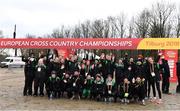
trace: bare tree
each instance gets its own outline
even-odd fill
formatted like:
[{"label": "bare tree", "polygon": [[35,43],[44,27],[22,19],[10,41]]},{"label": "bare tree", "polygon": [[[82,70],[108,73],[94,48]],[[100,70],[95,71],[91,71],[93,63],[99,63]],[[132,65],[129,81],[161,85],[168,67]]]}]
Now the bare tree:
[{"label": "bare tree", "polygon": [[117,37],[124,38],[125,32],[125,23],[126,17],[124,13],[121,13],[120,15],[116,17],[111,17],[113,16],[108,17],[108,19],[110,23],[110,29],[112,30],[110,30],[112,38],[113,37]]},{"label": "bare tree", "polygon": [[104,24],[103,37],[105,38],[109,38],[110,30],[110,22],[108,20],[104,20]]},{"label": "bare tree", "polygon": [[71,28],[68,28],[64,30],[64,37],[66,38],[70,38],[71,36]]},{"label": "bare tree", "polygon": [[153,5],[151,15],[152,15],[151,22],[151,35],[150,33],[151,37],[153,35],[155,37],[167,37],[166,34],[166,26],[171,19],[172,14],[175,8],[175,5],[174,4],[170,4],[165,2],[159,2],[155,5]]},{"label": "bare tree", "polygon": [[36,38],[36,35],[30,34],[26,34],[26,38]]},{"label": "bare tree", "polygon": [[73,30],[72,35],[73,38],[81,38],[82,37],[81,34],[81,29],[80,25],[76,25]]},{"label": "bare tree", "polygon": [[172,37],[173,34],[171,33],[172,31],[172,23],[170,22],[169,21],[165,27],[165,37],[168,38]]},{"label": "bare tree", "polygon": [[91,28],[90,24],[91,25],[89,20],[87,20],[87,21],[81,24],[81,28],[82,36],[83,38],[87,38],[91,36],[91,31],[90,26]]},{"label": "bare tree", "polygon": [[125,21],[126,17],[124,13],[121,13],[120,16],[117,16],[116,20],[117,18],[117,23],[116,27],[119,34],[120,38],[124,38],[125,30]]},{"label": "bare tree", "polygon": [[135,24],[134,17],[132,17],[129,23],[128,28],[128,32],[129,30],[128,35],[129,33],[128,38],[133,38],[134,36],[134,26]]},{"label": "bare tree", "polygon": [[175,26],[176,28],[175,27],[176,33],[176,37],[179,38],[180,38],[180,13],[177,17],[177,25]]},{"label": "bare tree", "polygon": [[147,37],[149,28],[150,24],[149,26],[150,18],[150,14],[149,10],[145,9],[144,9],[137,18],[135,22],[135,29],[136,37],[144,38]]},{"label": "bare tree", "polygon": [[62,25],[60,29],[58,28],[54,29],[51,35],[53,38],[64,38],[64,25]]},{"label": "bare tree", "polygon": [[111,38],[115,38],[117,35],[117,30],[115,26],[116,22],[116,18],[111,16],[110,15],[107,19],[109,23],[109,34],[110,32],[109,37]]},{"label": "bare tree", "polygon": [[52,38],[51,34],[44,34],[43,37],[46,38]]},{"label": "bare tree", "polygon": [[[150,13],[148,9],[144,9],[137,17],[135,21],[135,36],[138,38],[144,38],[148,37],[149,30],[150,26],[150,22],[149,24],[150,20],[150,16],[151,17]],[[142,55],[145,55],[145,51],[143,50],[139,50],[137,51],[135,52],[138,53],[140,52]]]},{"label": "bare tree", "polygon": [[102,38],[103,36],[104,25],[103,24],[103,20],[96,20],[92,23],[91,27],[91,31],[93,39],[94,38]]}]

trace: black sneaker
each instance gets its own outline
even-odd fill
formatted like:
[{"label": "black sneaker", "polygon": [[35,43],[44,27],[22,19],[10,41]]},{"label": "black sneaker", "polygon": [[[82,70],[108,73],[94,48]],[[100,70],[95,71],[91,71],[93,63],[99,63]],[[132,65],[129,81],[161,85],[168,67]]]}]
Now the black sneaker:
[{"label": "black sneaker", "polygon": [[44,95],[44,93],[41,93],[40,96],[43,97]]},{"label": "black sneaker", "polygon": [[28,95],[32,96],[32,91],[28,91]]},{"label": "black sneaker", "polygon": [[23,96],[28,96],[27,93],[24,93]]},{"label": "black sneaker", "polygon": [[32,96],[32,94],[27,94],[30,96]]},{"label": "black sneaker", "polygon": [[34,96],[36,96],[34,97],[38,96],[35,92],[33,95]]}]

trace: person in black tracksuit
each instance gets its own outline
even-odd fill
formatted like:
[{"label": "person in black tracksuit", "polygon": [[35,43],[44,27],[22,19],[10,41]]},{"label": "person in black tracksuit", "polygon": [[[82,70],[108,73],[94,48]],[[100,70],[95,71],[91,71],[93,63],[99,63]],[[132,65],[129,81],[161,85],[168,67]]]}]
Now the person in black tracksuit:
[{"label": "person in black tracksuit", "polygon": [[131,83],[133,76],[132,68],[130,65],[127,70],[123,73],[123,83],[122,83],[120,88],[121,90],[120,89],[121,92],[120,97],[122,100],[122,102],[128,103],[129,102],[129,98],[130,100],[132,96],[131,95]]},{"label": "person in black tracksuit", "polygon": [[53,71],[52,70],[51,75],[48,79],[47,82],[47,90],[48,96],[50,99],[58,97],[58,96],[60,92],[60,79],[57,75],[56,77],[56,73],[57,72]]},{"label": "person in black tracksuit", "polygon": [[46,71],[46,67],[43,62],[43,59],[39,59],[38,64],[35,69],[36,70],[35,74],[34,83],[34,94],[32,95],[37,96],[38,96],[38,89],[40,86],[40,96],[44,96],[44,87],[45,79]]},{"label": "person in black tracksuit", "polygon": [[80,74],[85,80],[86,77],[86,72],[87,74],[86,70],[86,67],[84,63],[81,64]]},{"label": "person in black tracksuit", "polygon": [[48,88],[47,90],[48,86],[47,88],[47,82],[50,76],[51,76],[51,72],[53,71],[53,59],[47,59],[46,62],[45,66],[46,64],[46,72],[45,79],[45,83],[46,87],[45,85],[46,89],[46,92],[48,92]]},{"label": "person in black tracksuit", "polygon": [[178,83],[180,86],[180,60],[176,63],[177,67],[177,75]]},{"label": "person in black tracksuit", "polygon": [[136,69],[135,74],[136,72],[135,76],[136,74],[135,78],[140,77],[141,79],[145,79],[145,75],[144,66],[142,62],[141,61],[137,61],[136,65]]},{"label": "person in black tracksuit", "polygon": [[144,100],[146,95],[145,92],[145,74],[143,65],[142,61],[138,60],[140,61],[137,61],[136,66],[137,64],[136,69],[136,73],[135,71],[136,75],[135,79],[136,78],[135,84],[134,87],[135,85],[134,89],[135,95],[134,93],[135,97],[138,97],[138,100],[142,102],[143,105],[145,105],[145,101]]},{"label": "person in black tracksuit", "polygon": [[169,88],[170,84],[169,80],[170,76],[170,70],[167,60],[163,59],[162,60],[162,64],[160,66],[162,73],[162,92],[166,94],[170,93],[169,92]]},{"label": "person in black tracksuit", "polygon": [[71,91],[73,95],[72,96],[71,100],[72,100],[76,97],[78,97],[79,100],[80,98],[82,93],[82,89],[83,79],[81,75],[80,74],[78,69],[75,69],[74,74],[71,79]]},{"label": "person in black tracksuit", "polygon": [[66,69],[65,71],[66,67],[65,69],[65,64],[64,59],[61,59],[60,62],[60,66],[59,73],[58,77],[61,78],[65,75]]},{"label": "person in black tracksuit", "polygon": [[23,55],[22,57],[22,61],[26,62],[25,63],[24,71],[25,77],[25,83],[23,93],[24,96],[31,95],[32,95],[32,85],[34,78],[35,72],[36,60],[33,53],[32,52],[31,57],[27,58],[26,59]]},{"label": "person in black tracksuit", "polygon": [[[148,58],[148,62],[149,62],[147,69],[148,73],[147,71],[148,84],[149,82],[148,86],[149,84],[148,89],[148,98],[150,95],[150,86],[152,86],[153,93],[154,99],[153,97],[152,101],[156,100],[156,90],[157,88],[157,90],[159,97],[159,102],[161,102],[161,98],[162,98],[161,94],[160,85],[160,76],[159,72],[160,68],[159,69],[159,64],[155,63],[154,62],[152,58],[150,58],[152,57]],[[156,89],[155,88],[156,85]]]},{"label": "person in black tracksuit", "polygon": [[[90,60],[87,60],[86,63],[86,74],[85,75],[87,76],[88,73],[89,75],[91,64]],[[86,78],[87,77],[85,77],[85,78]]]},{"label": "person in black tracksuit", "polygon": [[110,55],[106,55],[106,58],[101,58],[100,61],[101,66],[102,64],[101,70],[100,68],[103,78],[108,78],[106,77],[110,74],[112,76],[113,76],[114,66],[113,62],[111,60],[111,56]]},{"label": "person in black tracksuit", "polygon": [[103,97],[104,93],[104,78],[99,74],[97,74],[94,81],[92,88],[92,94],[93,98],[97,100],[98,101]]},{"label": "person in black tracksuit", "polygon": [[123,77],[124,69],[124,65],[121,59],[119,61],[115,66],[115,75],[116,83],[119,84],[123,82]]},{"label": "person in black tracksuit", "polygon": [[64,96],[64,92],[67,92],[68,99],[69,98],[73,97],[72,96],[71,87],[71,79],[68,73],[66,73],[61,79],[61,96],[63,97]]},{"label": "person in black tracksuit", "polygon": [[149,63],[148,62],[147,58],[145,58],[143,64],[143,69],[145,81],[144,80],[145,90],[145,97],[148,97],[148,83],[149,85],[147,76],[148,72],[148,69],[147,71]]},{"label": "person in black tracksuit", "polygon": [[100,74],[104,77],[102,78],[106,78],[107,74],[106,69],[107,60],[103,58],[99,60],[101,61],[100,62],[99,69],[101,73]]},{"label": "person in black tracksuit", "polygon": [[97,70],[98,68],[98,73],[97,74],[103,75],[103,67],[101,61],[98,65]]},{"label": "person in black tracksuit", "polygon": [[110,76],[109,74],[105,82],[104,95],[105,103],[107,101],[111,101],[110,97],[114,97],[115,93],[115,78],[112,78],[111,74]]},{"label": "person in black tracksuit", "polygon": [[120,96],[121,102],[125,103],[129,103],[129,100],[132,98],[131,93],[131,85],[129,79],[128,81],[128,77],[125,77],[123,83],[121,84],[120,91]]},{"label": "person in black tracksuit", "polygon": [[137,76],[135,72],[136,70],[136,65],[133,58],[130,58],[129,64],[128,65],[128,69],[130,66],[131,70],[132,74],[131,72],[131,79],[130,77],[131,80]]},{"label": "person in black tracksuit", "polygon": [[176,92],[179,93],[180,93],[180,62],[179,60],[176,64],[177,69],[176,73],[178,73],[176,75],[178,80],[178,84],[176,88]]},{"label": "person in black tracksuit", "polygon": [[74,74],[75,69],[77,69],[76,63],[74,59],[74,57],[70,57],[72,58],[70,60],[66,60],[65,63],[66,72],[67,70],[69,72],[70,76]]},{"label": "person in black tracksuit", "polygon": [[96,65],[95,67],[95,64],[93,64],[90,66],[89,73],[91,76],[91,77],[95,78],[96,74],[98,73],[98,69]]},{"label": "person in black tracksuit", "polygon": [[128,53],[125,53],[125,56],[123,60],[124,68],[125,71],[129,70],[128,69],[129,64]]},{"label": "person in black tracksuit", "polygon": [[135,82],[134,85],[133,92],[134,92],[133,96],[135,100],[142,102],[143,105],[145,105],[145,99],[144,101],[145,97],[145,90],[144,79],[143,79],[139,77],[137,77]]},{"label": "person in black tracksuit", "polygon": [[61,68],[60,65],[60,61],[58,57],[57,56],[52,64],[52,68],[51,71],[55,71],[57,76],[59,77],[60,76],[60,72],[59,72]]},{"label": "person in black tracksuit", "polygon": [[117,97],[121,96],[119,95],[120,93],[121,84],[122,84],[124,80],[123,79],[124,69],[124,65],[122,60],[120,58],[118,62],[118,63],[115,64],[115,97],[114,98],[116,103]]},{"label": "person in black tracksuit", "polygon": [[53,59],[47,59],[46,64],[47,68],[46,69],[47,74],[46,72],[46,80],[49,80],[47,79],[51,76],[51,72],[53,71],[53,63],[54,63]]},{"label": "person in black tracksuit", "polygon": [[110,75],[113,77],[114,75],[113,76],[114,68],[115,64],[114,63],[111,59],[111,56],[109,55],[106,56],[105,66],[105,70],[106,76],[103,78],[107,78],[109,74]]}]

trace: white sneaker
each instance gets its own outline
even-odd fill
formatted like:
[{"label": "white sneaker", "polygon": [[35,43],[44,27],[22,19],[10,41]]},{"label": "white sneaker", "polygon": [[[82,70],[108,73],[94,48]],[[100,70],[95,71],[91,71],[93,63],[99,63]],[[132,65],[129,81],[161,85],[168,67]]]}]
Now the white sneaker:
[{"label": "white sneaker", "polygon": [[78,99],[81,100],[80,96],[78,96]]},{"label": "white sneaker", "polygon": [[73,95],[71,99],[72,100],[76,97]]},{"label": "white sneaker", "polygon": [[159,99],[157,102],[157,104],[162,104],[162,102],[163,104],[162,99]]},{"label": "white sneaker", "polygon": [[105,98],[104,101],[107,102],[107,98]]},{"label": "white sneaker", "polygon": [[142,105],[146,105],[145,102],[145,100],[142,100]]},{"label": "white sneaker", "polygon": [[121,99],[121,102],[124,103],[124,99]]},{"label": "white sneaker", "polygon": [[128,98],[126,102],[129,103],[130,101],[129,102]]},{"label": "white sneaker", "polygon": [[156,102],[156,97],[153,97],[151,100],[151,102]]}]

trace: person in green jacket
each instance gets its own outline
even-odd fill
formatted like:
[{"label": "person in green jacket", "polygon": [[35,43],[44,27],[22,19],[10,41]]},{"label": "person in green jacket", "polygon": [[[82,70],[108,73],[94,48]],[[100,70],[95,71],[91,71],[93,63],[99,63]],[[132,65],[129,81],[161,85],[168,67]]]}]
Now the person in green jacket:
[{"label": "person in green jacket", "polygon": [[90,97],[92,87],[93,81],[93,77],[92,79],[91,75],[87,75],[86,79],[84,81],[84,86],[83,93],[83,97],[86,98]]}]

